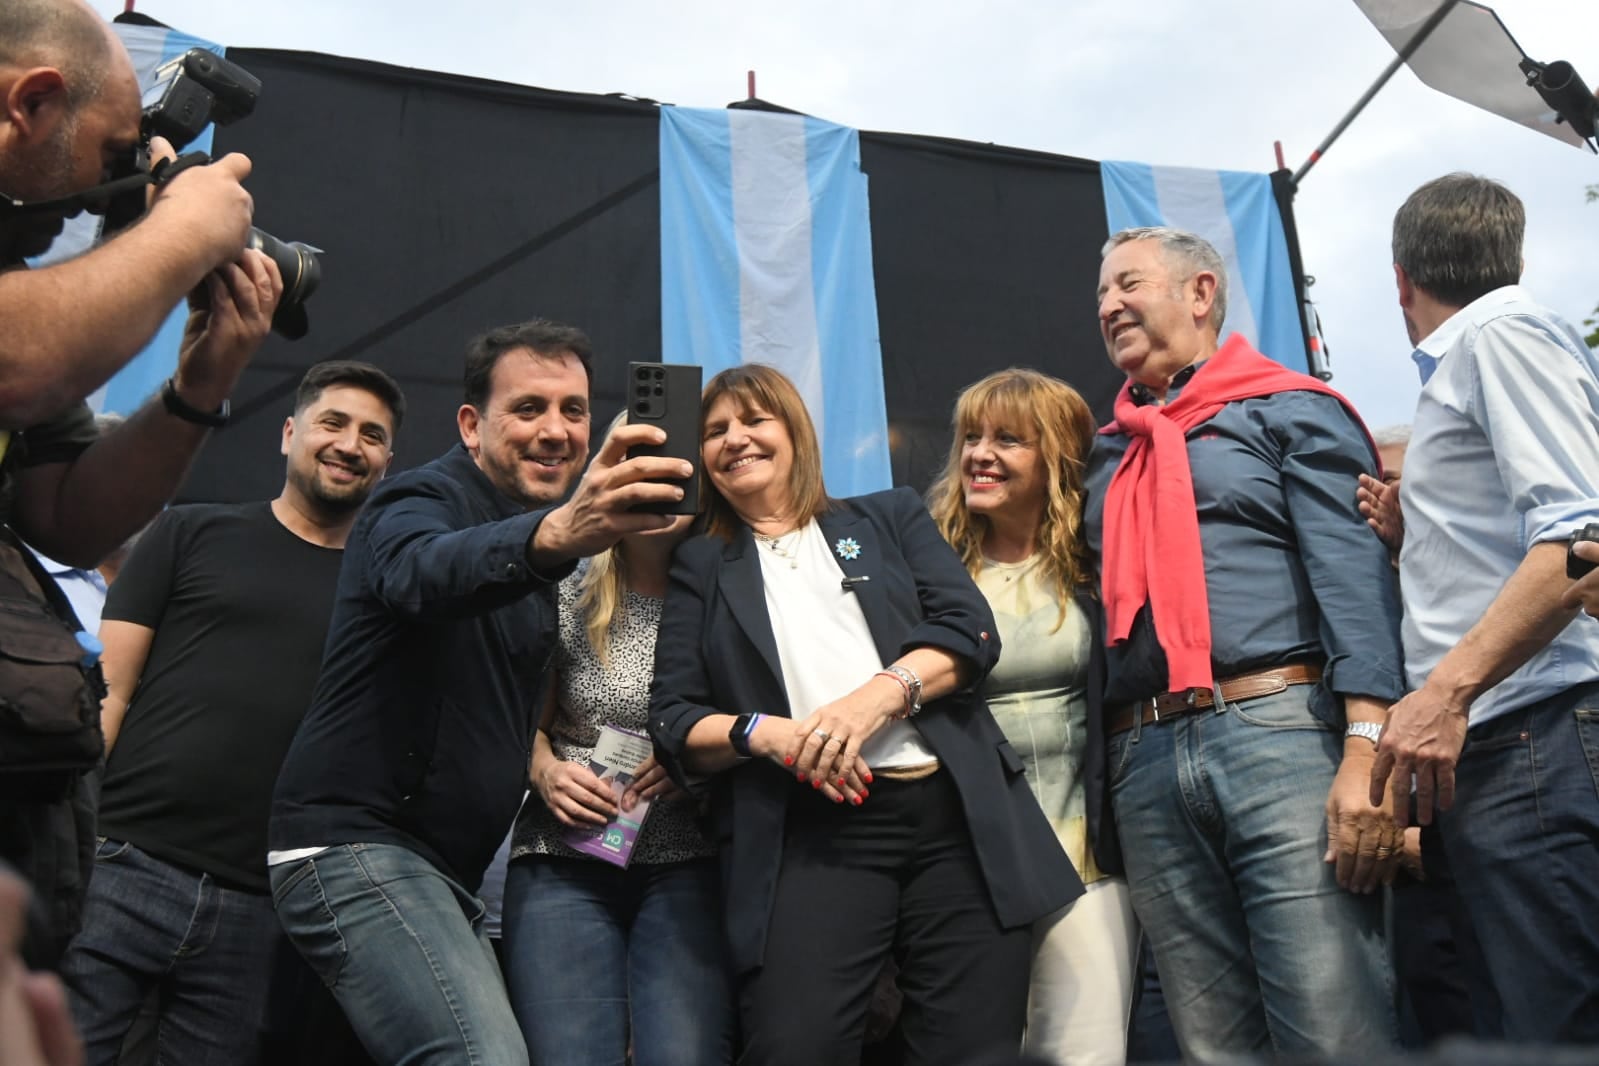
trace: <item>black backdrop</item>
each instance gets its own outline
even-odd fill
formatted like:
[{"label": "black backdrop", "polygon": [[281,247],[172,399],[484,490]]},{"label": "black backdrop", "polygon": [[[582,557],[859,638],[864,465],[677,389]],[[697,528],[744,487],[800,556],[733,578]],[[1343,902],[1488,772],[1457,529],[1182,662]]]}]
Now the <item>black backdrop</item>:
[{"label": "black backdrop", "polygon": [[[400,436],[396,469],[425,462],[455,441],[462,350],[468,337],[484,328],[539,315],[578,324],[594,338],[596,424],[618,410],[625,362],[659,357],[660,292],[656,106],[626,98],[562,93],[298,52],[230,48],[229,56],[263,80],[262,98],[254,116],[217,132],[215,151],[243,151],[252,158],[257,225],[284,239],[304,240],[325,250],[323,286],[309,303],[312,333],[297,344],[272,337],[246,372],[234,399],[235,421],[207,444],[182,494],[187,500],[242,500],[275,495],[283,476],[276,443],[299,376],[314,361],[342,357],[368,359],[396,375],[412,411]],[[1026,364],[1066,378],[1103,415],[1119,382],[1098,341],[1093,295],[1106,224],[1097,162],[925,137],[862,133],[862,162],[870,183],[875,270],[895,482],[924,489],[943,462],[953,398],[962,386],[997,368]]]}]

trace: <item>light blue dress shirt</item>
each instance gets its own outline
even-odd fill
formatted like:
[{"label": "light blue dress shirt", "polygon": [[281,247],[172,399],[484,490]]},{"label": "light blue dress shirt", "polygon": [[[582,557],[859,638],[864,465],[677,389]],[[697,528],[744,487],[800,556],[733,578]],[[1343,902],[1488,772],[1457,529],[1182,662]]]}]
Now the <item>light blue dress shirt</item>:
[{"label": "light blue dress shirt", "polygon": [[107,584],[97,570],[72,567],[48,557],[29,547],[46,572],[51,575],[67,598],[84,630],[92,636],[97,635],[107,594]]},{"label": "light blue dress shirt", "polygon": [[[1418,345],[1413,355],[1423,382],[1400,489],[1406,532],[1400,562],[1404,615],[1402,629],[1408,683],[1418,689],[1447,652],[1478,622],[1533,544],[1567,540],[1587,522],[1599,521],[1599,361],[1572,325],[1536,303],[1518,286],[1506,286],[1485,295],[1457,312]],[[1566,630],[1524,665],[1477,700],[1469,712],[1472,727],[1582,683],[1599,680],[1599,620],[1581,614]]]}]

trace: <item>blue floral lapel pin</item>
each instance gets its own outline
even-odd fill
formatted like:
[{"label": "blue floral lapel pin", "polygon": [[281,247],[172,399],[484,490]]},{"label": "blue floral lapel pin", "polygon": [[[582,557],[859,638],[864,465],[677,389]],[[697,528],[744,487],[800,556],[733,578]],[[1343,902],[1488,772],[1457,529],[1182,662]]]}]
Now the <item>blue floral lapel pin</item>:
[{"label": "blue floral lapel pin", "polygon": [[854,538],[847,537],[837,540],[834,546],[835,553],[842,559],[846,561],[854,561],[860,556],[861,548],[858,542]]}]

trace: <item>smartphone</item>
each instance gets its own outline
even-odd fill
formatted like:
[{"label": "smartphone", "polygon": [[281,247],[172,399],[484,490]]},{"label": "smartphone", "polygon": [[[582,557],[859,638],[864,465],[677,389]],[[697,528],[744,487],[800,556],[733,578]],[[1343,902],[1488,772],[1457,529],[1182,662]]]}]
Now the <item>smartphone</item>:
[{"label": "smartphone", "polygon": [[1589,523],[1573,539],[1566,558],[1566,574],[1568,578],[1575,580],[1583,577],[1599,565],[1591,561],[1576,556],[1573,550],[1576,543],[1584,541],[1594,542],[1599,541],[1599,524]]},{"label": "smartphone", "polygon": [[647,362],[629,362],[625,392],[628,424],[647,423],[656,425],[665,431],[667,439],[662,445],[630,448],[628,456],[663,456],[682,459],[692,464],[693,472],[687,480],[664,479],[682,486],[684,493],[682,500],[671,503],[636,505],[633,510],[664,514],[697,514],[699,510],[701,397],[702,391],[702,368],[696,365]]}]

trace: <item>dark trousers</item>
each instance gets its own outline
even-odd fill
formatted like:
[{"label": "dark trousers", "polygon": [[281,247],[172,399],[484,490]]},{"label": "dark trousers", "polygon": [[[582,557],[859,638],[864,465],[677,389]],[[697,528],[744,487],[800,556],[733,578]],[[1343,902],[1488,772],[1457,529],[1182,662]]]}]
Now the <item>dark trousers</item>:
[{"label": "dark trousers", "polygon": [[1568,690],[1470,729],[1458,767],[1455,805],[1440,821],[1443,842],[1501,1002],[1504,1038],[1512,1042],[1599,1044],[1599,682]]},{"label": "dark trousers", "polygon": [[1401,1038],[1408,1047],[1425,1047],[1452,1035],[1492,1040],[1501,1037],[1498,999],[1438,833],[1436,823],[1422,828],[1422,856],[1425,880],[1402,870],[1391,887],[1392,926],[1391,947],[1400,994]]},{"label": "dark trousers", "polygon": [[1014,1061],[1025,1023],[1031,948],[1030,928],[1003,929],[995,916],[953,783],[942,771],[916,782],[892,782],[879,777],[862,807],[831,803],[817,795],[800,795],[792,802],[762,968],[742,976],[739,1005],[747,1044],[739,1061],[747,1066],[774,1066],[859,1061],[869,1002],[885,959],[892,953],[899,965],[905,1062],[917,1066]]}]

